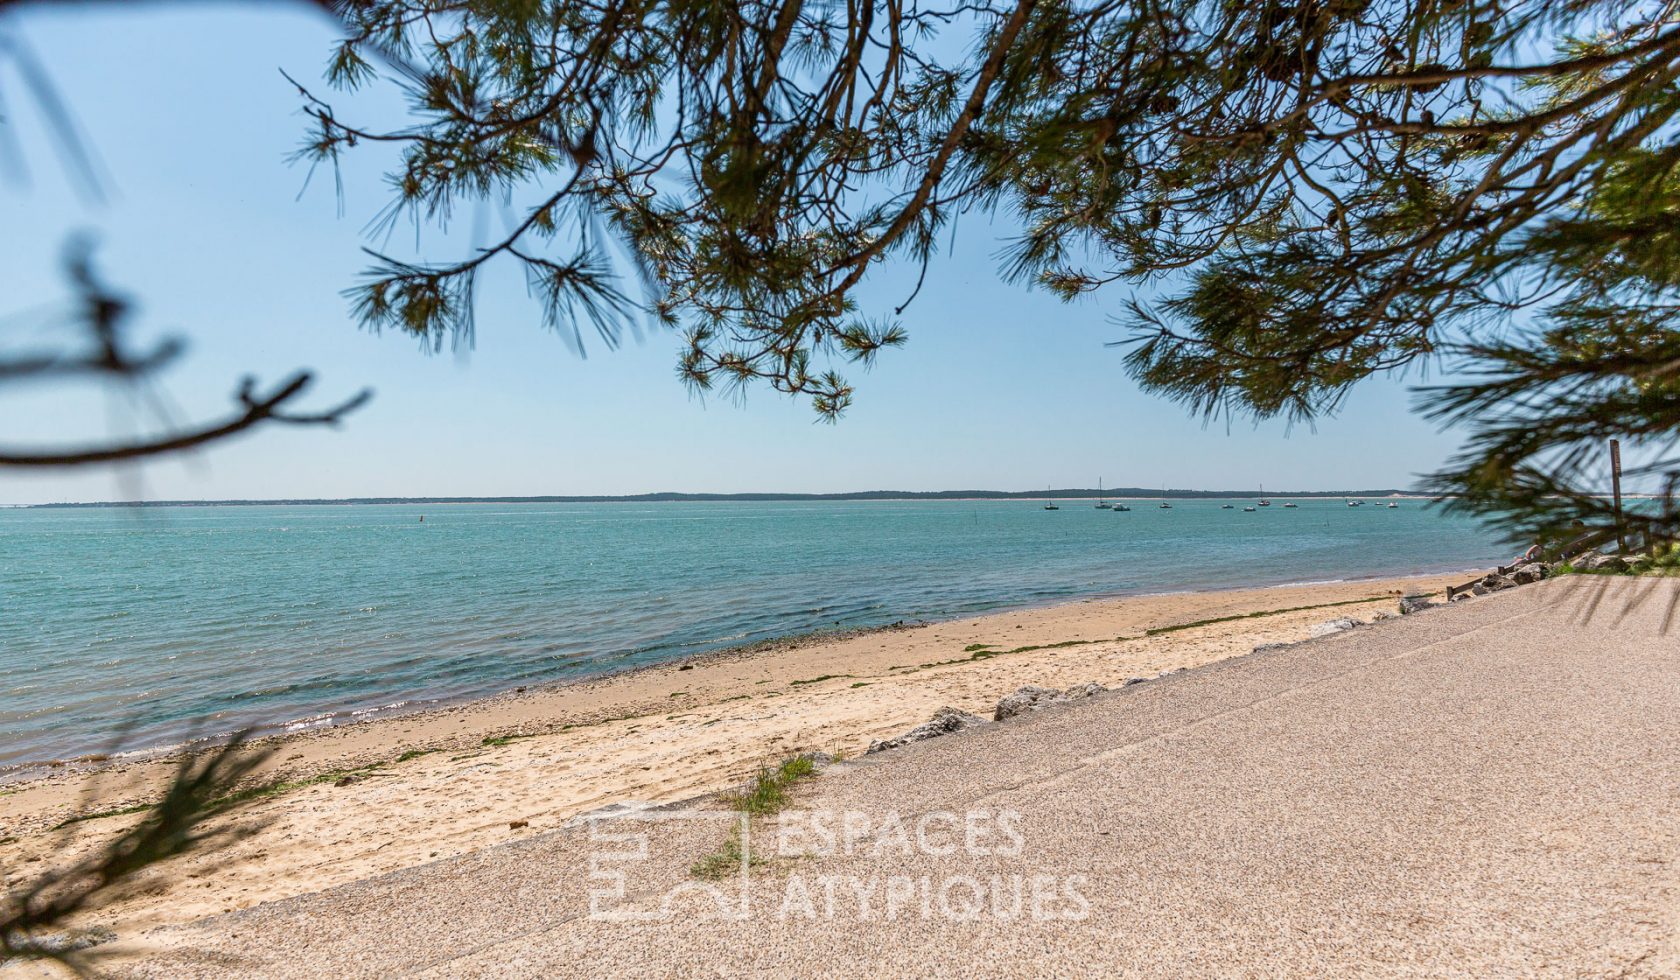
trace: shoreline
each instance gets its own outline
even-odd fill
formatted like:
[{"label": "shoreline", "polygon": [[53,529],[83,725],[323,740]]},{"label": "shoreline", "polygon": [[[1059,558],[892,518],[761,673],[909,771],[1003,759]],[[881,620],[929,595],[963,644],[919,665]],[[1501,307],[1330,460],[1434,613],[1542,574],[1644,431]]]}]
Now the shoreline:
[{"label": "shoreline", "polygon": [[[211,820],[208,829],[231,830],[225,849],[185,855],[145,874],[81,921],[125,935],[292,896],[559,828],[582,813],[626,802],[668,803],[728,790],[764,766],[804,751],[856,756],[875,740],[900,734],[946,705],[989,716],[998,699],[1027,684],[1061,688],[1092,682],[1115,687],[1309,638],[1317,625],[1346,616],[1365,623],[1395,614],[1397,595],[1438,593],[1465,574],[1074,601],[823,641],[720,653],[580,683],[530,690],[410,715],[263,739],[272,753],[252,778],[241,807]],[[0,789],[0,865],[10,886],[27,880],[34,869],[87,856],[113,833],[138,821],[175,769],[162,758],[85,769],[66,766]]]},{"label": "shoreline", "polygon": [[[1077,603],[1318,587],[1381,581],[1425,580],[1443,575],[1470,574],[1477,570],[1443,562],[1443,567],[1395,574],[1378,572],[1334,578],[1140,592],[1101,592],[1008,604],[954,614],[903,618],[885,624],[815,629],[698,651],[648,663],[458,695],[395,694],[392,703],[384,706],[332,708],[285,720],[254,724],[244,729],[252,746],[271,746],[292,737],[385,722],[393,722],[480,703],[509,699],[720,658],[740,658],[768,652],[785,652],[884,633],[1005,614],[1046,610]],[[105,751],[0,765],[0,792],[62,771],[91,772],[133,764],[174,760],[226,744],[242,730],[237,728],[184,739],[168,739]]]}]

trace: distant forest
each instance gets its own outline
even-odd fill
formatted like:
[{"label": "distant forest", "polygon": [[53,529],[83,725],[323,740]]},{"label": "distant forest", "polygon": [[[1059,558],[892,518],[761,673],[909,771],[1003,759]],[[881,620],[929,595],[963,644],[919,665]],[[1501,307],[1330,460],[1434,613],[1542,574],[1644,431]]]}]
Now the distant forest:
[{"label": "distant forest", "polygon": [[[1249,491],[1156,489],[1123,487],[1106,489],[1070,488],[1035,491],[958,490],[920,492],[884,490],[835,493],[739,493],[729,494],[661,492],[632,495],[557,495],[470,497],[366,497],[335,499],[261,499],[116,501],[85,503],[49,503],[29,505],[38,508],[112,507],[180,507],[213,506],[415,504],[486,503],[580,503],[830,501],[994,499],[1005,500],[1052,498],[1063,499],[1098,498],[1195,499],[1253,499],[1262,495]],[[1427,499],[1428,494],[1392,489],[1336,490],[1267,492],[1265,498],[1345,497],[1350,498],[1395,496]]]}]

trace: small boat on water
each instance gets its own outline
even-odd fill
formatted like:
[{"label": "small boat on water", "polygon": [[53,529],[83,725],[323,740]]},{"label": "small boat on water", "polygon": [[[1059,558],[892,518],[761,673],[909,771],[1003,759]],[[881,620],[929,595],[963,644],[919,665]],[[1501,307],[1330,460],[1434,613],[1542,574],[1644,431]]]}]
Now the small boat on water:
[{"label": "small boat on water", "polygon": [[1043,510],[1052,511],[1059,510],[1059,508],[1050,497],[1050,488],[1047,486],[1045,502],[1043,506]]},{"label": "small boat on water", "polygon": [[1260,498],[1257,503],[1257,506],[1262,507],[1271,507],[1271,502],[1264,497],[1263,483],[1259,485],[1260,491]]},{"label": "small boat on water", "polygon": [[1234,509],[1234,505],[1230,504],[1223,504],[1220,509],[1227,510]]},{"label": "small boat on water", "polygon": [[1171,504],[1163,500],[1159,505],[1159,509],[1172,509]]},{"label": "small boat on water", "polygon": [[1257,507],[1253,506],[1245,506],[1242,508],[1244,512],[1256,512]]},{"label": "small boat on water", "polygon": [[1112,509],[1112,505],[1108,504],[1104,499],[1102,495],[1102,481],[1099,477],[1099,495],[1098,502],[1094,505],[1096,509]]},{"label": "small boat on water", "polygon": [[1394,502],[1390,502],[1386,505],[1388,509],[1397,509],[1398,505]]},{"label": "small boat on water", "polygon": [[1281,506],[1285,509],[1295,509],[1299,506],[1293,502],[1286,502]]},{"label": "small boat on water", "polygon": [[1116,512],[1130,512],[1131,508],[1129,506],[1122,504],[1115,504],[1111,509]]}]

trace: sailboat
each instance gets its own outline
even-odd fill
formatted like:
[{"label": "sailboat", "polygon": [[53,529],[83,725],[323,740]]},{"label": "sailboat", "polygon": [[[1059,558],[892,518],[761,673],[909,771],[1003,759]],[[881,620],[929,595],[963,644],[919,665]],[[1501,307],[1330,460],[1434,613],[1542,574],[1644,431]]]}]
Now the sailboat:
[{"label": "sailboat", "polygon": [[1260,498],[1256,504],[1260,507],[1267,507],[1271,506],[1271,502],[1264,497],[1263,483],[1259,484],[1260,494]]},{"label": "sailboat", "polygon": [[1047,494],[1045,503],[1043,509],[1049,511],[1059,510],[1059,507],[1049,498],[1050,489],[1047,485]]},{"label": "sailboat", "polygon": [[1098,502],[1094,505],[1096,509],[1112,509],[1111,505],[1104,501],[1102,494],[1102,479],[1099,477],[1099,497]]},{"label": "sailboat", "polygon": [[[1171,509],[1171,504],[1163,499],[1159,505],[1159,509]],[[1165,488],[1163,484],[1162,494],[1165,495]]]}]

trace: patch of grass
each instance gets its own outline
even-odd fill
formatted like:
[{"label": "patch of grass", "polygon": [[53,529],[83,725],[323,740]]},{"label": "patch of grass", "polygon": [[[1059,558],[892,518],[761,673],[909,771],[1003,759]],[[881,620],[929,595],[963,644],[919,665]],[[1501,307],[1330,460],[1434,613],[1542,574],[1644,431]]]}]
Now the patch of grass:
[{"label": "patch of grass", "polygon": [[481,745],[487,747],[503,746],[519,740],[536,737],[536,733],[515,733],[506,735],[488,736],[482,740]]},{"label": "patch of grass", "polygon": [[401,753],[395,761],[399,763],[406,762],[426,755],[433,754],[439,750],[431,749],[412,749]]},{"label": "patch of grass", "polygon": [[71,817],[56,825],[51,829],[56,830],[82,822],[112,817],[129,815],[153,809],[154,804],[138,804],[130,806],[102,811]]},{"label": "patch of grass", "polygon": [[691,865],[690,872],[693,877],[712,881],[721,880],[736,872],[745,862],[749,867],[763,863],[763,859],[755,855],[743,853],[740,831],[740,827],[736,826],[718,850],[700,859]]},{"label": "patch of grass", "polygon": [[844,679],[853,677],[856,675],[842,674],[825,674],[813,678],[796,680],[790,681],[790,686],[796,686],[813,684],[834,679]]},{"label": "patch of grass", "polygon": [[285,780],[262,784],[237,791],[212,801],[212,807],[224,807],[279,795],[291,791],[325,783],[335,783],[344,778],[367,775],[381,768],[382,764],[377,763],[366,766],[350,769],[332,770],[296,780]]},{"label": "patch of grass", "polygon": [[1004,650],[995,649],[986,644],[973,644],[963,649],[970,656],[911,665],[891,666],[889,670],[917,670],[982,661],[995,657],[1038,651],[1104,643],[1130,642],[1134,640],[1218,623],[1318,609],[1360,604],[1384,600],[1387,596],[1372,597],[1272,610],[1265,610],[1170,625],[1149,629],[1139,636],[1106,638],[1083,640],[1066,640],[1052,643],[1024,645]]},{"label": "patch of grass", "polygon": [[752,695],[748,694],[742,694],[722,699],[716,703],[726,703],[735,701],[751,699]]},{"label": "patch of grass", "polygon": [[[817,774],[817,765],[809,756],[794,756],[774,767],[759,770],[749,788],[745,792],[723,796],[721,800],[730,808],[751,818],[771,816],[786,808],[790,801],[790,787]],[[695,862],[690,868],[691,876],[707,880],[717,880],[732,874],[745,862],[749,867],[762,864],[764,859],[743,850],[740,825],[736,825],[719,849]]]},{"label": "patch of grass", "polygon": [[859,681],[849,685],[850,689],[855,689],[870,686],[868,682]]},{"label": "patch of grass", "polygon": [[[251,786],[225,795],[210,801],[208,806],[213,809],[221,809],[324,783],[335,783],[347,777],[365,776],[381,768],[384,763],[375,763],[366,766],[349,769],[331,770],[300,779],[275,781]],[[54,830],[85,821],[135,814],[153,809],[155,805],[147,803],[71,817],[55,826]]]},{"label": "patch of grass", "polygon": [[1385,596],[1347,600],[1273,610],[1261,610],[1248,613],[1213,618],[1149,629],[1145,632],[1144,636],[1154,636],[1208,625],[1254,618],[1258,618],[1295,612],[1362,604],[1385,599],[1391,597]]},{"label": "patch of grass", "polygon": [[619,721],[630,720],[641,716],[632,713],[602,718],[594,721],[581,723],[569,723],[559,727],[558,732],[564,732],[579,729],[594,727]]},{"label": "patch of grass", "polygon": [[17,843],[18,838],[14,836],[8,836],[4,837],[0,837],[0,846]]},{"label": "patch of grass", "polygon": [[1124,637],[1117,637],[1112,639],[1078,640],[1061,641],[1056,643],[1027,645],[1005,650],[986,649],[977,651],[968,656],[947,660],[921,663],[913,667],[895,668],[889,669],[910,669],[915,670],[983,661],[994,657],[1017,654],[1045,649],[1052,649],[1100,643],[1125,641],[1132,638]]},{"label": "patch of grass", "polygon": [[669,698],[676,698],[688,696],[689,692],[685,690],[686,691],[681,691],[673,692],[668,695]]},{"label": "patch of grass", "polygon": [[796,783],[815,775],[817,770],[815,762],[807,756],[797,756],[786,760],[774,768],[761,769],[756,775],[751,786],[744,792],[723,797],[724,802],[732,809],[754,816],[774,815],[786,807],[789,801],[788,790]]}]

